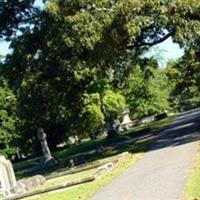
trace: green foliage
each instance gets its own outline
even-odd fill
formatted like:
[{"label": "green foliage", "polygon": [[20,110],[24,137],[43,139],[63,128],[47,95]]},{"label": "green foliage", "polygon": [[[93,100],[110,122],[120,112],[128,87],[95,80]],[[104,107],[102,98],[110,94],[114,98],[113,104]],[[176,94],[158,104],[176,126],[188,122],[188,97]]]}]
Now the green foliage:
[{"label": "green foliage", "polygon": [[105,109],[106,115],[108,118],[113,120],[118,118],[124,110],[126,108],[126,104],[124,96],[117,92],[115,92],[111,90],[108,90],[104,92],[103,100],[102,101]]},{"label": "green foliage", "polygon": [[16,131],[17,119],[15,115],[15,111],[16,99],[13,93],[7,86],[6,82],[1,78],[0,83],[1,81],[0,90],[0,126],[0,154],[2,154],[9,157],[14,154],[16,153],[16,147],[18,136],[17,132]]},{"label": "green foliage", "polygon": [[[9,86],[14,92],[17,98],[16,113],[20,120],[18,130],[22,136],[20,147],[32,152],[37,151],[36,131],[38,127],[44,127],[51,148],[55,149],[57,144],[61,143],[71,134],[89,134],[102,126],[103,121],[115,120],[126,106],[124,98],[119,92],[127,82],[128,87],[122,92],[125,96],[134,117],[140,117],[160,112],[168,108],[167,99],[169,88],[164,73],[153,69],[157,67],[153,59],[149,60],[141,57],[150,47],[162,42],[170,37],[181,45],[186,46],[192,42],[194,37],[198,37],[200,29],[200,15],[198,11],[200,7],[200,2],[196,0],[171,0],[167,1],[155,0],[120,0],[116,1],[104,0],[48,0],[44,10],[39,12],[32,7],[33,1],[4,1],[0,10],[0,17],[3,17],[0,23],[0,35],[10,35],[15,27],[25,21],[31,22],[25,28],[21,26],[21,34],[11,40],[11,45],[14,50],[12,54],[6,58],[2,73],[8,80]],[[195,93],[196,87],[190,89]]]},{"label": "green foliage", "polygon": [[153,77],[145,78],[145,72],[143,72],[139,66],[136,66],[127,81],[127,86],[125,90],[126,92],[127,102],[128,102],[132,117],[135,118],[141,118],[145,116],[151,115],[162,112],[167,109],[168,109],[168,101],[169,92],[167,88],[167,84],[166,77],[164,73],[165,72],[160,69],[155,69],[151,72],[153,72]]},{"label": "green foliage", "polygon": [[38,10],[37,9],[33,7],[35,0],[22,0],[24,1],[16,0],[1,0],[0,3],[0,19],[1,17],[0,26],[0,37],[5,36],[11,36],[13,31],[15,31],[19,28],[18,26],[26,23],[29,21],[30,23],[32,19],[33,21],[33,17]]},{"label": "green foliage", "polygon": [[81,117],[80,121],[81,121],[80,125],[83,132],[87,134],[93,134],[101,128],[103,128],[102,127],[104,123],[104,116],[102,112],[101,111],[101,104],[100,95],[97,93],[93,93],[95,94],[85,94],[83,98],[84,103],[83,105],[83,109],[81,113]]},{"label": "green foliage", "polygon": [[112,123],[115,119],[119,118],[122,112],[125,108],[126,106],[125,99],[122,95],[117,92],[115,92],[112,90],[106,90],[100,95],[99,93],[85,94],[83,96],[83,101],[82,112],[81,112],[79,121],[80,123],[79,125],[81,128],[82,135],[84,133],[89,134],[93,134],[99,130],[102,129],[105,124],[103,124],[108,122],[106,121],[112,121]]},{"label": "green foliage", "polygon": [[198,41],[196,41],[196,46],[190,47],[186,52],[184,56],[176,62],[173,63],[168,65],[168,76],[170,80],[174,83],[174,88],[171,94],[171,99],[172,103],[171,104],[175,110],[182,111],[186,110],[200,106],[200,66]]}]

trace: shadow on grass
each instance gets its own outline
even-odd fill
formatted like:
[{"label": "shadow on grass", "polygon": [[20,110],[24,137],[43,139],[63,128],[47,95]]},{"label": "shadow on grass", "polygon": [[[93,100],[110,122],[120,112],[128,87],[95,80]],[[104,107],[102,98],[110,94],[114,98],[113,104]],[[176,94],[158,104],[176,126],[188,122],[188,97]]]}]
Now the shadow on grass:
[{"label": "shadow on grass", "polygon": [[[66,160],[73,155],[91,151],[96,149],[96,152],[92,154],[83,156],[85,161],[88,164],[94,161],[112,156],[128,151],[131,153],[138,153],[145,152],[148,148],[152,141],[155,135],[159,133],[154,130],[164,126],[173,120],[176,117],[169,117],[162,120],[154,122],[150,124],[136,127],[128,131],[124,132],[120,134],[116,137],[111,139],[104,138],[85,142],[77,146],[72,146],[65,150],[54,153],[54,155],[57,159],[61,161]],[[15,167],[15,171],[18,179],[24,177],[31,176],[37,174],[41,174],[47,176],[55,171],[61,171],[70,168],[70,166],[67,162],[63,165],[57,166],[47,169],[38,169],[38,163],[39,158],[35,158],[27,161],[22,161],[21,166],[19,162]]]}]

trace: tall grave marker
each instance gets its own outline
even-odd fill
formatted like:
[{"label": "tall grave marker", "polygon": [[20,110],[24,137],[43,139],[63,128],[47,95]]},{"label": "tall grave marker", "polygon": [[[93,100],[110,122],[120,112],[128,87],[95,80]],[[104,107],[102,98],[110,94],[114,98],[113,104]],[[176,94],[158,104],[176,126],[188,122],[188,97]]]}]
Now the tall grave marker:
[{"label": "tall grave marker", "polygon": [[3,193],[4,196],[7,197],[14,195],[16,191],[17,187],[17,183],[13,168],[11,162],[4,157],[2,156],[0,156],[0,180]]}]

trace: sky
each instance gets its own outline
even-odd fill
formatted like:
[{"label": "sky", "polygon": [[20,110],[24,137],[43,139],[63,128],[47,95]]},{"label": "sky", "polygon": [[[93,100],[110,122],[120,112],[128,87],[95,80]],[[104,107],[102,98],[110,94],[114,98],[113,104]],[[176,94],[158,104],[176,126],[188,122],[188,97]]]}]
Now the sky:
[{"label": "sky", "polygon": [[43,0],[36,0],[34,4],[37,8],[38,7],[43,8],[43,4],[44,5],[42,1]]},{"label": "sky", "polygon": [[[181,58],[184,52],[183,49],[180,49],[179,45],[174,43],[173,42],[171,38],[168,38],[168,39],[161,43],[151,48],[145,55],[147,57],[151,56],[155,56],[158,60],[159,64],[161,67],[165,66],[168,61],[172,59],[176,59]],[[10,49],[9,48],[10,43],[0,40],[0,56],[5,56],[13,51]],[[36,6],[42,8],[43,8],[43,5],[42,0],[36,0],[35,5]]]},{"label": "sky", "polygon": [[168,61],[171,60],[175,60],[182,57],[184,53],[184,50],[180,48],[178,44],[173,42],[171,37],[169,38],[163,42],[150,48],[150,50],[144,55],[147,57],[154,56],[158,61],[160,67],[165,67]]}]

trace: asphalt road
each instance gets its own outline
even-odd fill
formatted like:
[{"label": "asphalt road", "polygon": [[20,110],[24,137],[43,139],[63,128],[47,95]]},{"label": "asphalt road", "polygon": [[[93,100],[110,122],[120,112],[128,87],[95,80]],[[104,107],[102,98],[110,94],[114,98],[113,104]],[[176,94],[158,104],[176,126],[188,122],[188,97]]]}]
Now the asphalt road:
[{"label": "asphalt road", "polygon": [[143,158],[138,161],[131,167],[119,176],[115,178],[112,182],[96,193],[90,200],[180,200],[183,190],[185,181],[194,161],[197,150],[197,142],[200,138],[200,109],[195,109],[181,114],[171,123],[165,127],[160,131],[155,133],[158,137],[145,154]]}]

